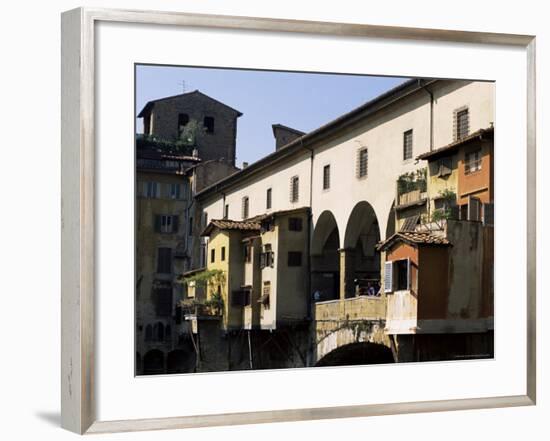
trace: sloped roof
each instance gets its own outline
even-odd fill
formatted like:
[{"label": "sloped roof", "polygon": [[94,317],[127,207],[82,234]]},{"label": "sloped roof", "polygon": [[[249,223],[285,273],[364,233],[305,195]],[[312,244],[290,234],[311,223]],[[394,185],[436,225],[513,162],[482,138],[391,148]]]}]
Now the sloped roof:
[{"label": "sloped roof", "polygon": [[272,127],[273,135],[275,136],[276,129],[282,129],[289,132],[293,133],[299,136],[305,135],[305,132],[303,132],[299,130],[277,123],[278,124],[273,124]]},{"label": "sloped roof", "polygon": [[377,245],[377,249],[380,251],[384,251],[388,249],[397,242],[404,242],[416,246],[420,245],[427,246],[451,246],[452,244],[444,237],[427,232],[417,232],[401,231],[392,235],[391,237]]},{"label": "sloped roof", "polygon": [[201,234],[201,236],[209,236],[214,229],[227,230],[252,231],[252,232],[260,230],[261,226],[259,222],[255,221],[245,220],[247,221],[238,221],[223,219],[213,219]]},{"label": "sloped roof", "polygon": [[488,127],[490,128],[480,129],[465,137],[440,148],[433,150],[417,156],[416,160],[432,160],[452,153],[456,150],[461,146],[475,139],[481,139],[485,137],[490,138],[494,137],[494,127]]},{"label": "sloped roof", "polygon": [[201,95],[222,106],[236,113],[238,117],[243,115],[241,112],[203,93],[198,90],[194,90],[194,91],[176,95],[161,98],[154,100],[148,101],[140,112],[137,117],[142,118],[151,110],[155,103],[174,99],[188,97],[192,95]]}]

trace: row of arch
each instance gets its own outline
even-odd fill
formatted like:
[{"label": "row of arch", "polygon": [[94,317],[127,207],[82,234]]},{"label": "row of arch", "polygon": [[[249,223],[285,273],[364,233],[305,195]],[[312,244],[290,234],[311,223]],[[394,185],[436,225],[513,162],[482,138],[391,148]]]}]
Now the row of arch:
[{"label": "row of arch", "polygon": [[144,338],[145,342],[163,342],[166,340],[170,340],[172,336],[172,330],[169,324],[165,325],[161,322],[157,322],[155,323],[146,325],[145,330],[145,334]]},{"label": "row of arch", "polygon": [[[381,237],[380,227],[376,213],[371,204],[366,201],[361,201],[355,205],[347,221],[343,243],[339,242],[341,237],[336,218],[332,212],[328,210],[322,212],[315,223],[312,236],[311,249],[312,288],[320,301],[354,296],[358,286],[373,286],[378,290],[380,286],[380,254],[375,248]],[[392,204],[385,230],[385,237],[391,236],[395,231],[395,211]]]},{"label": "row of arch", "polygon": [[153,349],[145,353],[143,359],[139,352],[136,353],[136,374],[141,375],[170,374],[195,372],[196,355],[192,348],[186,348],[182,349],[176,349],[167,353],[158,349]]}]

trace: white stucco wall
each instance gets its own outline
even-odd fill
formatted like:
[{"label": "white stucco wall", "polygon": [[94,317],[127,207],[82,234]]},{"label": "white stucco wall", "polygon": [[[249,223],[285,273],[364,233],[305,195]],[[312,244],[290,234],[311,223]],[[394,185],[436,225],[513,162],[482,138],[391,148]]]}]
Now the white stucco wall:
[{"label": "white stucco wall", "polygon": [[[272,211],[284,210],[309,205],[310,171],[312,167],[312,218],[314,227],[323,210],[330,210],[336,219],[340,236],[340,244],[343,244],[347,223],[353,209],[361,200],[371,203],[378,218],[381,240],[385,238],[387,222],[396,191],[396,180],[400,174],[425,166],[423,162],[417,163],[414,158],[430,149],[430,96],[425,90],[419,90],[410,96],[403,98],[332,140],[314,147],[313,166],[311,167],[310,153],[306,150],[300,156],[273,166],[269,171],[249,177],[225,192],[225,203],[229,205],[229,219],[241,219],[242,197],[249,196],[249,217],[266,212],[266,189],[272,187]],[[434,150],[453,142],[453,113],[455,109],[467,105],[470,110],[470,132],[489,127],[494,120],[494,84],[483,82],[453,81],[441,81],[430,87],[434,95]],[[223,196],[220,192],[203,203],[209,219],[223,218]],[[368,176],[362,180],[356,177],[357,150],[362,147],[369,148]],[[403,132],[413,129],[413,159],[403,161]],[[300,176],[300,199],[295,205],[290,203],[290,178],[296,175]],[[331,189],[322,190],[323,166],[331,164]]]}]

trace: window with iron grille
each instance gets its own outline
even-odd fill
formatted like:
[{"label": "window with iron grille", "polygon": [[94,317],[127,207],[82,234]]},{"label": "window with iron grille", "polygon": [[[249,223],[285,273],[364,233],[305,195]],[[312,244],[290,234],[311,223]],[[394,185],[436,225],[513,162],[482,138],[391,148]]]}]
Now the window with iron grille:
[{"label": "window with iron grille", "polygon": [[272,189],[270,188],[268,188],[266,192],[266,209],[271,209],[272,207]]},{"label": "window with iron grille", "polygon": [[288,227],[289,231],[302,231],[302,218],[294,217],[290,217],[288,220]]},{"label": "window with iron grille", "polygon": [[463,108],[455,112],[455,120],[456,118],[455,125],[456,125],[455,138],[457,140],[461,140],[469,134],[469,112],[468,108]]},{"label": "window with iron grille", "polygon": [[328,190],[330,187],[330,165],[325,165],[323,168],[323,190]]},{"label": "window with iron grille", "polygon": [[157,274],[158,273],[168,274],[172,272],[172,252],[171,248],[158,248],[157,270]]},{"label": "window with iron grille", "polygon": [[247,219],[249,215],[249,200],[248,196],[246,196],[242,198],[242,219]]},{"label": "window with iron grille", "polygon": [[403,138],[403,160],[413,159],[412,158],[413,154],[413,131],[412,129],[405,132],[404,131]]},{"label": "window with iron grille", "polygon": [[295,176],[291,178],[290,201],[293,203],[298,202],[299,198],[299,176]]},{"label": "window with iron grille", "polygon": [[358,149],[357,156],[357,164],[356,168],[357,168],[356,172],[358,178],[364,178],[367,176],[368,172],[368,150],[366,147],[359,150]]},{"label": "window with iron grille", "polygon": [[291,267],[297,267],[301,266],[302,262],[302,252],[290,251],[288,253],[288,266]]},{"label": "window with iron grille", "polygon": [[466,153],[465,158],[465,174],[469,174],[481,170],[482,160],[481,149],[479,149],[474,151]]}]

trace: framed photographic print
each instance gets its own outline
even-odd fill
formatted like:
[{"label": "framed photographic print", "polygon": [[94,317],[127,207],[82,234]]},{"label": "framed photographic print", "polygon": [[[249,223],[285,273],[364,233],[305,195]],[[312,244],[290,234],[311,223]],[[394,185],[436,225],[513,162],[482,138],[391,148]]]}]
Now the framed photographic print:
[{"label": "framed photographic print", "polygon": [[159,12],[79,9],[62,14],[62,125],[62,424],[77,434],[267,422],[528,405],[535,404],[535,40],[533,36]]}]

